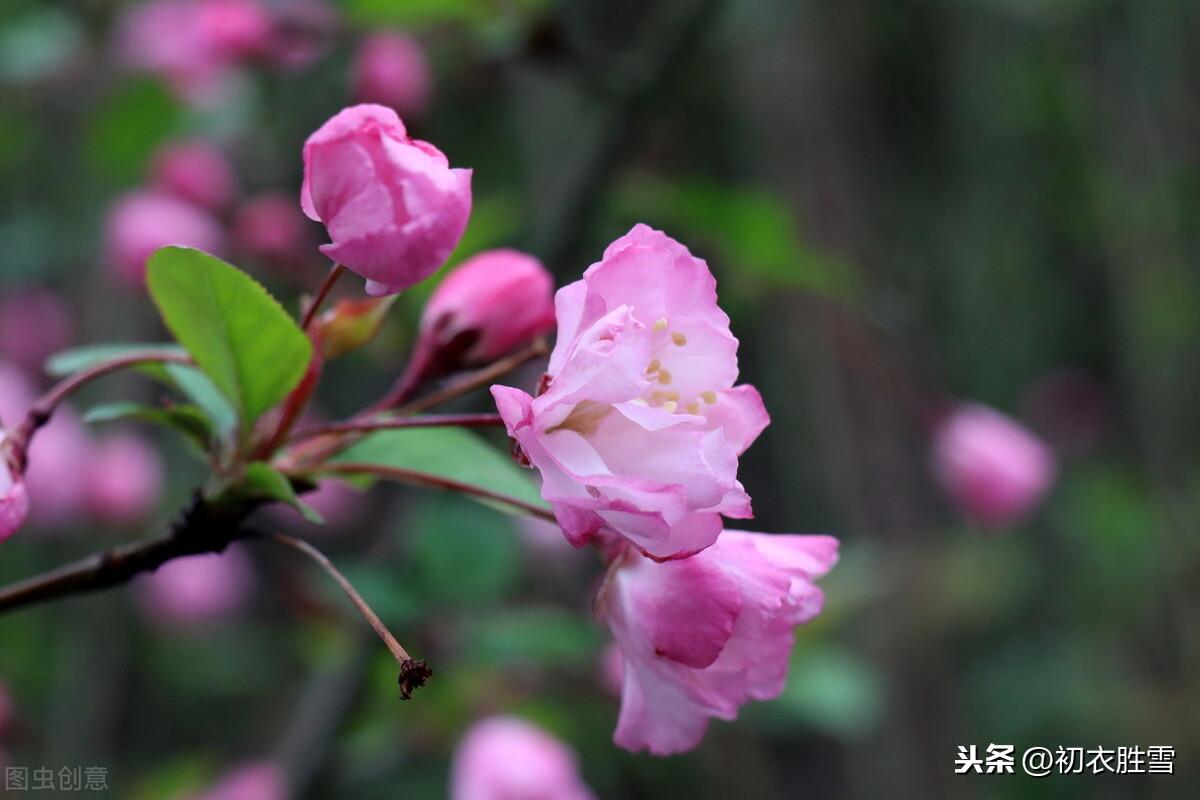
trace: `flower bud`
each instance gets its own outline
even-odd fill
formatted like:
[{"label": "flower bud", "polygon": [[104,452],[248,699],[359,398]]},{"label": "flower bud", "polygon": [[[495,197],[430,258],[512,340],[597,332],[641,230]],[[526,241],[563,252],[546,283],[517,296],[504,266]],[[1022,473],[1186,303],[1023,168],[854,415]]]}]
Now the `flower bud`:
[{"label": "flower bud", "polygon": [[293,270],[315,258],[310,249],[312,244],[308,223],[295,206],[293,199],[282,194],[268,193],[256,197],[241,205],[236,211],[233,223],[233,238],[238,251],[253,259],[275,268]]},{"label": "flower bud", "polygon": [[431,70],[421,44],[410,36],[395,32],[385,32],[369,36],[361,42],[352,67],[352,94],[357,102],[374,103],[392,107],[405,116],[420,116],[428,107],[431,91]]},{"label": "flower bud", "polygon": [[144,285],[146,260],[158,249],[171,245],[194,247],[212,253],[220,253],[223,237],[221,229],[210,215],[193,205],[161,192],[137,191],[122,196],[113,205],[106,221],[106,243],[107,259],[116,277],[131,287],[140,288]]},{"label": "flower bud", "polygon": [[456,361],[468,365],[488,363],[514,350],[553,328],[555,324],[552,277],[536,258],[513,250],[502,249],[480,253],[453,270],[435,290],[424,311],[421,322],[420,335],[425,345],[446,354],[452,351]]},{"label": "flower bud", "polygon": [[411,139],[394,110],[376,105],[358,105],[342,110],[309,137],[303,148],[304,174],[300,203],[307,217],[324,223],[333,242],[319,248],[328,256],[367,279],[366,293],[375,296],[394,294],[430,276],[446,261],[465,229],[471,206],[471,169],[451,169],[445,155],[430,143]]},{"label": "flower bud", "polygon": [[348,299],[339,301],[328,311],[321,315],[318,325],[321,353],[325,359],[333,359],[364,346],[375,338],[395,298]]},{"label": "flower bud", "polygon": [[99,520],[115,525],[130,524],[144,519],[157,507],[162,487],[163,466],[157,451],[139,436],[128,434],[116,434],[97,444],[87,465],[87,502],[90,513]]},{"label": "flower bud", "polygon": [[534,797],[558,800],[587,800],[594,796],[580,778],[576,756],[565,744],[533,725],[515,717],[493,717],[475,724],[467,733],[457,748],[452,769],[450,796],[452,800],[517,800]]},{"label": "flower bud", "polygon": [[226,206],[232,199],[236,191],[236,181],[232,168],[220,150],[214,144],[201,140],[187,140],[171,143],[158,152],[154,158],[151,169],[151,184],[157,189],[199,206],[213,210],[218,210]]},{"label": "flower bud", "polygon": [[937,478],[952,501],[968,516],[986,525],[1005,525],[1016,521],[1034,509],[1052,484],[1055,473],[1055,461],[1050,449],[1024,427],[1006,416],[984,405],[972,403],[961,406],[942,422],[935,434],[933,446],[934,469]]},{"label": "flower bud", "polygon": [[[0,459],[0,541],[4,540],[15,533],[23,524],[29,512],[29,496],[22,476],[14,470],[4,459]],[[0,456],[4,453],[0,448]]]}]

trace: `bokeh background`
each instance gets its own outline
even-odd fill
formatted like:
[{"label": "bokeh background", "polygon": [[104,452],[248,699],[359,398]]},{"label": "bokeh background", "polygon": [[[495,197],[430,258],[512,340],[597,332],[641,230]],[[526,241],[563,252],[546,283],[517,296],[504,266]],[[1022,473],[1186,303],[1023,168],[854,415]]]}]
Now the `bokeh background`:
[{"label": "bokeh background", "polygon": [[[132,2],[5,0],[0,23],[0,273],[6,349],[22,330],[45,349],[101,341],[152,341],[164,336],[145,293],[112,271],[104,223],[117,197],[145,185],[160,148],[182,138],[213,142],[235,167],[236,196],[211,213],[228,236],[225,253],[294,307],[323,275],[319,227],[294,218],[300,245],[288,258],[253,257],[234,235],[240,207],[270,192],[296,198],[303,138],[353,99],[351,63],[365,35],[401,29],[421,43],[432,67],[429,96],[408,127],[475,172],[475,213],[456,259],[500,244],[532,251],[568,283],[637,220],[668,230],[711,263],[741,346],[742,378],[761,387],[774,424],[742,461],[760,530],[833,533],[844,541],[843,561],[825,581],[827,611],[800,632],[785,695],[713,727],[698,751],[670,759],[628,755],[610,744],[618,706],[599,666],[606,638],[587,607],[600,567],[594,555],[494,511],[446,496],[384,488],[328,492],[328,530],[278,518],[326,548],[402,638],[435,665],[436,679],[409,703],[398,703],[393,663],[326,580],[290,552],[244,543],[214,578],[221,599],[177,609],[148,582],[0,617],[0,675],[14,706],[1,743],[11,765],[107,765],[113,798],[189,797],[243,763],[273,759],[306,797],[444,797],[453,746],[474,718],[515,712],[553,732],[577,750],[585,779],[601,797],[1185,798],[1200,795],[1200,572],[1195,521],[1200,514],[1200,327],[1197,249],[1200,227],[1200,5],[1182,0],[377,0],[267,2],[294,26],[272,57],[234,65],[187,88],[133,63],[118,30]],[[979,400],[1020,419],[1056,449],[1060,474],[1044,504],[1021,522],[987,530],[966,520],[940,493],[930,471],[930,428],[950,403]],[[205,474],[175,438],[139,426],[79,423],[80,445],[59,469],[74,476],[110,438],[136,436],[159,451],[161,486],[150,508],[118,522],[76,506],[0,546],[0,580],[7,582],[162,526]],[[1175,746],[1175,776],[954,776],[957,745]],[[399,374],[428,285],[405,295],[376,343],[332,366],[318,404],[329,419],[362,407]],[[111,399],[155,400],[157,390],[139,377],[116,377],[89,391],[75,410]],[[34,363],[24,364],[25,381],[46,383]],[[5,369],[31,358],[5,350]],[[486,396],[459,405],[486,411]]]}]

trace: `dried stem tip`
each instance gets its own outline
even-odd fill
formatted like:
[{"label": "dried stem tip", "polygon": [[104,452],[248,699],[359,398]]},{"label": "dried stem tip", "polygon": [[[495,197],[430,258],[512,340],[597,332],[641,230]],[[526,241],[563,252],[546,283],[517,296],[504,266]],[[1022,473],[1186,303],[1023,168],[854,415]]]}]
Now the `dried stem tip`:
[{"label": "dried stem tip", "polygon": [[424,659],[408,659],[401,664],[398,683],[400,687],[402,701],[410,699],[414,690],[424,685],[432,676],[432,671]]}]

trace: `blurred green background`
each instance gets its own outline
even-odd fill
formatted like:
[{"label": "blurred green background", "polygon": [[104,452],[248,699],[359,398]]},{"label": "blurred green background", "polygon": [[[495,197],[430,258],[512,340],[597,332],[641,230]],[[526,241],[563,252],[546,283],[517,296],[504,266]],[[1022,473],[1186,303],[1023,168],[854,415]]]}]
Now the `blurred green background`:
[{"label": "blurred green background", "polygon": [[[0,617],[0,676],[14,696],[21,726],[7,747],[13,764],[108,764],[114,798],[181,797],[243,759],[277,758],[308,797],[443,797],[453,744],[474,717],[503,710],[535,720],[579,751],[585,780],[604,798],[1180,798],[1200,796],[1200,564],[1195,520],[1200,516],[1200,285],[1200,4],[1167,0],[344,0],[322,56],[293,70],[243,69],[215,102],[191,106],[155,79],[119,70],[111,43],[122,2],[5,0],[0,26],[0,291],[36,284],[61,292],[75,316],[75,343],[163,337],[149,300],[114,286],[102,262],[102,219],[112,198],[142,182],[155,149],[180,135],[211,138],[231,156],[243,194],[298,191],[303,138],[350,100],[347,64],[364,33],[398,27],[420,38],[435,66],[434,104],[408,128],[475,172],[475,215],[457,256],[503,244],[536,253],[566,284],[637,220],[665,229],[711,263],[741,346],[742,378],[761,387],[774,423],[743,460],[741,479],[755,499],[757,530],[833,533],[843,541],[843,561],[825,581],[827,611],[799,633],[788,689],[779,701],[747,707],[736,724],[715,722],[699,750],[670,760],[628,755],[610,744],[619,703],[603,689],[597,660],[607,638],[587,608],[600,568],[592,554],[521,534],[515,519],[448,497],[379,487],[361,496],[352,521],[314,535],[406,642],[435,665],[436,679],[409,703],[398,703],[393,664],[324,579],[290,553],[245,543],[258,580],[244,612],[196,631],[149,625],[129,588]],[[1029,521],[994,536],[973,529],[944,502],[929,475],[929,411],[950,398],[976,399],[1028,420],[1051,442],[1079,416],[1069,407],[1029,417],[1038,381],[1066,370],[1088,375],[1105,407],[1083,443],[1063,454],[1058,486]],[[1174,745],[1175,776],[954,776],[957,745]],[[405,295],[374,345],[331,366],[319,403],[330,418],[362,407],[399,374],[427,285]],[[0,547],[0,580],[7,582],[145,532],[79,524],[54,534],[24,533]],[[154,524],[164,523],[205,473],[167,436],[168,487]],[[287,273],[242,263],[291,307],[321,279],[320,259]],[[156,396],[143,379],[104,382],[78,404]],[[459,407],[487,409],[482,396]]]}]

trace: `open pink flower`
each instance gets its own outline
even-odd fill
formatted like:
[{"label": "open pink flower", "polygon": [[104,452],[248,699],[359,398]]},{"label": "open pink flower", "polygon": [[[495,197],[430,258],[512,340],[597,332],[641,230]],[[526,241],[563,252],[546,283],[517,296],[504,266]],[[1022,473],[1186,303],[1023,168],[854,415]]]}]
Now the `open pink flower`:
[{"label": "open pink flower", "polygon": [[405,376],[406,382],[415,385],[426,379],[467,366],[489,363],[511,352],[554,327],[553,279],[537,258],[513,250],[503,249],[479,253],[451,271],[433,293],[422,314],[419,337]]},{"label": "open pink flower", "polygon": [[988,525],[1004,525],[1014,522],[1032,511],[1052,485],[1056,470],[1054,457],[1050,449],[1028,430],[1010,418],[982,404],[973,403],[960,406],[939,427],[934,437],[933,450],[935,474],[947,493],[966,515]]},{"label": "open pink flower", "polygon": [[185,140],[170,143],[155,155],[151,169],[151,181],[154,187],[191,203],[210,209],[219,210],[231,201],[236,191],[236,180],[231,166],[221,151],[212,143],[202,140]]},{"label": "open pink flower", "polygon": [[750,701],[776,698],[783,690],[794,640],[793,627],[812,619],[822,609],[823,595],[810,581],[826,573],[837,560],[838,542],[827,536],[772,535],[725,531],[715,545],[688,559],[658,563],[628,551],[615,563],[597,604],[612,631],[624,659],[621,711],[613,741],[625,749],[667,755],[690,750],[702,740],[709,718],[734,720],[740,706]]},{"label": "open pink flower", "polygon": [[95,445],[92,456],[87,465],[87,497],[88,509],[94,517],[105,522],[120,525],[140,521],[153,512],[159,500],[162,488],[164,467],[156,449],[141,437],[126,433],[113,435]]},{"label": "open pink flower", "polygon": [[165,193],[152,191],[136,191],[120,197],[110,209],[106,223],[106,249],[108,261],[116,276],[128,286],[139,289],[144,285],[146,260],[157,250],[168,245],[189,246],[212,253],[220,253],[224,234],[215,219],[198,207]]},{"label": "open pink flower", "polygon": [[563,743],[531,724],[515,717],[493,717],[475,724],[467,733],[457,748],[452,769],[450,800],[590,800],[594,795],[579,777],[576,757]]},{"label": "open pink flower", "polygon": [[445,155],[431,144],[409,138],[402,122],[393,109],[366,104],[345,108],[310,136],[303,148],[304,170],[301,203],[306,216],[324,223],[333,242],[320,248],[323,253],[366,278],[368,295],[394,294],[428,277],[444,263],[464,232],[471,208],[471,169],[451,169]]},{"label": "open pink flower", "polygon": [[356,102],[377,103],[394,108],[403,115],[414,116],[424,113],[428,105],[431,91],[431,70],[423,48],[417,40],[399,32],[382,32],[366,37],[361,43],[351,68],[352,92]]},{"label": "open pink flower", "polygon": [[589,267],[582,279],[559,290],[556,296],[558,339],[548,367],[549,389],[535,398],[518,389],[493,385],[492,392],[509,432],[543,478],[542,495],[551,504],[567,539],[579,547],[607,526],[655,558],[681,558],[712,545],[722,529],[722,516],[745,519],[752,515],[750,499],[737,478],[738,459],[770,421],[758,392],[750,385],[736,386],[738,341],[730,334],[728,317],[717,305],[715,281],[705,262],[662,233],[639,224],[607,248],[602,261]]}]

